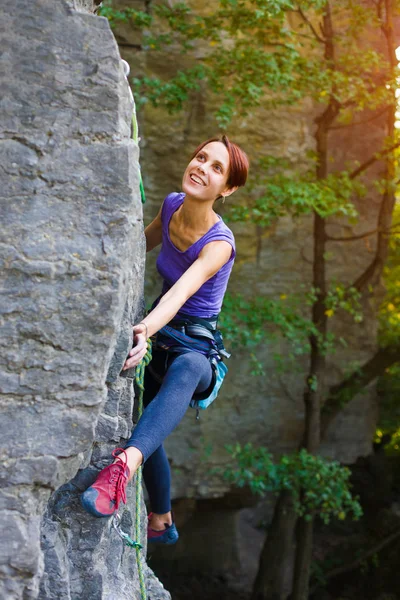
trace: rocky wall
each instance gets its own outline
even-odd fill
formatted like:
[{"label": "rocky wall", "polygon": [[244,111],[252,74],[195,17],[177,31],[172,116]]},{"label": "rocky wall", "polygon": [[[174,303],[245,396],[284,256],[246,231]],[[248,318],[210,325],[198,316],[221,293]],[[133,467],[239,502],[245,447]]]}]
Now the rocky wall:
[{"label": "rocky wall", "polygon": [[[95,519],[82,511],[78,494],[92,481],[98,469],[109,460],[110,451],[130,434],[134,404],[133,373],[121,378],[120,371],[132,341],[131,324],[141,311],[144,259],[144,238],[138,178],[138,148],[131,138],[132,105],[117,45],[106,20],[87,12],[93,3],[58,0],[17,0],[1,10],[1,97],[2,129],[0,139],[1,207],[0,258],[2,270],[0,401],[1,413],[1,482],[0,597],[5,600],[29,599],[56,600],[118,600],[140,598],[135,552],[123,545],[108,519]],[[149,599],[171,597],[144,564]],[[131,536],[135,507],[133,488],[121,516],[123,527]]]}]

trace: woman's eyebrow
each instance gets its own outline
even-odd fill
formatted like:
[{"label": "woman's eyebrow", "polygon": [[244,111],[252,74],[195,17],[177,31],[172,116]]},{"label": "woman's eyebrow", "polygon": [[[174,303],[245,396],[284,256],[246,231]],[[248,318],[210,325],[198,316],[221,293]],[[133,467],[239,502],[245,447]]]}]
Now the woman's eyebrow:
[{"label": "woman's eyebrow", "polygon": [[[214,159],[214,163],[218,164],[222,169],[226,169],[226,165],[219,160],[218,159]],[[209,154],[205,150],[201,150],[200,149],[199,154],[202,153],[208,158],[209,158]]]},{"label": "woman's eyebrow", "polygon": [[218,165],[224,170],[227,168],[225,164],[219,160],[215,159],[217,160],[214,160],[214,164],[215,163]]}]

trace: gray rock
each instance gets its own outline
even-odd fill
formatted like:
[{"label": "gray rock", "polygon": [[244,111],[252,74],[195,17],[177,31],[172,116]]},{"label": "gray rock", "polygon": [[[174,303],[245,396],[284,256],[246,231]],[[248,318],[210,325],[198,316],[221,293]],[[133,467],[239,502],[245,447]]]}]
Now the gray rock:
[{"label": "gray rock", "polygon": [[[108,519],[96,519],[83,512],[78,497],[110,459],[110,451],[131,433],[134,396],[132,377],[119,376],[132,339],[131,325],[142,309],[144,250],[141,203],[138,182],[138,148],[130,138],[132,106],[116,42],[105,19],[87,13],[97,4],[88,0],[17,0],[2,13],[2,130],[0,134],[1,219],[0,248],[4,296],[0,334],[1,484],[0,598],[62,600],[122,600],[140,597],[135,551],[124,546]],[[127,504],[122,510],[124,531],[134,536],[135,486],[130,487]],[[152,598],[171,598],[145,564],[145,549],[141,556]],[[146,513],[142,502],[142,544],[146,547]]]}]

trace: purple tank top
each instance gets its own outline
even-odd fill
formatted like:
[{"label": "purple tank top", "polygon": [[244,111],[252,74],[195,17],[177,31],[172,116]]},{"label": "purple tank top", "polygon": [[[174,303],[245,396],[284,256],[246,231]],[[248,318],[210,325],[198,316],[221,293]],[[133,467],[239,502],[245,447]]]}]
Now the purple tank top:
[{"label": "purple tank top", "polygon": [[208,232],[183,252],[176,248],[169,237],[169,224],[173,214],[182,204],[185,197],[185,193],[171,193],[165,198],[161,214],[162,226],[162,243],[161,250],[157,259],[157,269],[163,279],[162,295],[166,293],[198,257],[201,251],[207,243],[221,240],[230,243],[232,247],[232,252],[229,261],[212,277],[202,285],[196,293],[192,295],[182,307],[177,315],[186,314],[206,318],[219,314],[235,257],[235,243],[233,234],[220,217],[219,221],[210,228]]}]

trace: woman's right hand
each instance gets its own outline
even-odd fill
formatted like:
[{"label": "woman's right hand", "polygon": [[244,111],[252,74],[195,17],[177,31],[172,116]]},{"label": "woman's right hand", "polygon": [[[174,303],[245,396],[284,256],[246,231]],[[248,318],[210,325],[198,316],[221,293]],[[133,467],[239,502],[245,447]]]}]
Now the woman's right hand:
[{"label": "woman's right hand", "polygon": [[140,323],[133,326],[133,337],[134,345],[130,352],[126,361],[123,367],[123,371],[137,366],[146,354],[148,346],[147,341],[147,328],[144,323]]}]

